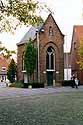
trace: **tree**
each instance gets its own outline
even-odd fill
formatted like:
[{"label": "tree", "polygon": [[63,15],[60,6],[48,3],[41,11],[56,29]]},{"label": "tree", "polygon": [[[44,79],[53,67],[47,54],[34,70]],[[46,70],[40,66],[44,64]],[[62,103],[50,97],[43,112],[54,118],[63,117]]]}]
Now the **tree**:
[{"label": "tree", "polygon": [[[36,0],[35,1],[31,0],[4,0],[4,3],[3,0],[0,0],[0,32],[3,32],[4,30],[8,32],[8,31],[12,31],[10,32],[14,33],[14,29],[15,30],[24,23],[26,25],[37,25],[42,22],[43,22],[43,18],[42,20],[41,16],[38,16],[37,11],[40,13],[42,10],[46,12],[53,13],[47,6],[47,5],[41,3]],[[16,23],[13,23],[14,22]]]},{"label": "tree", "polygon": [[11,54],[16,54],[16,52],[15,51],[11,51],[7,49],[7,48],[3,46],[1,40],[0,42],[0,52],[3,53],[4,57],[7,59],[11,57],[13,55]]},{"label": "tree", "polygon": [[[40,7],[38,3],[39,2],[35,2],[31,0],[27,0],[25,3],[24,0],[5,0],[7,1],[3,3],[3,2],[4,1],[0,0],[0,20],[2,20],[0,24],[1,24],[0,27],[0,31],[3,31],[5,29],[6,31],[10,31],[12,28],[16,29],[16,28],[19,24],[21,25],[23,23],[29,25],[29,24],[32,25],[38,24],[42,22],[43,21],[41,17],[39,16],[37,16],[36,12]],[[14,24],[11,25],[11,23],[15,22],[11,20],[13,20],[15,19],[10,17],[15,17],[17,19]]]},{"label": "tree", "polygon": [[79,63],[80,69],[83,69],[83,40],[81,40],[80,43],[78,50],[78,53],[79,59],[77,63],[78,65]]},{"label": "tree", "polygon": [[7,75],[8,80],[12,83],[15,81],[16,71],[16,64],[14,60],[12,59],[10,63],[8,68]]},{"label": "tree", "polygon": [[32,40],[30,38],[29,41],[27,43],[25,47],[24,58],[24,64],[28,77],[28,83],[29,81],[29,75],[30,77],[33,73],[36,65],[36,57],[37,53],[36,48],[35,48]]}]

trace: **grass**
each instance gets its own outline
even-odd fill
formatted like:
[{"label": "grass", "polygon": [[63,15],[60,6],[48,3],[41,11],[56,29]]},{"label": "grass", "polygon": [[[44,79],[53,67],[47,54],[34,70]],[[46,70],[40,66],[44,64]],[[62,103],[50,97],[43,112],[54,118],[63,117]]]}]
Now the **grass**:
[{"label": "grass", "polygon": [[24,97],[5,99],[0,99],[0,124],[3,125],[83,125],[83,92],[81,92],[78,90],[74,92],[66,92],[68,93],[63,92],[54,94],[43,95],[37,96],[39,95],[28,97]]}]

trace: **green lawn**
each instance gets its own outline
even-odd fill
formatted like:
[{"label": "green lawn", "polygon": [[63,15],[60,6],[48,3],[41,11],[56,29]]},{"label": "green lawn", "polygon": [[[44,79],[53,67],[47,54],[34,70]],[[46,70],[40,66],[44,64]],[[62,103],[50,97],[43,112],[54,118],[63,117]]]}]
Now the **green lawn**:
[{"label": "green lawn", "polygon": [[78,89],[76,93],[76,91],[74,92],[62,93],[51,94],[38,96],[24,97],[19,97],[11,99],[0,99],[0,125],[83,125],[83,92],[79,92]]}]

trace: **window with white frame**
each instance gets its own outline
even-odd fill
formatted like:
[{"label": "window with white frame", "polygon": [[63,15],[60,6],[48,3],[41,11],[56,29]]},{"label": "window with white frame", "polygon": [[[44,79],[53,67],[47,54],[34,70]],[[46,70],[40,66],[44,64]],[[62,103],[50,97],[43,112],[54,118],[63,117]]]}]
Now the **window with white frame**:
[{"label": "window with white frame", "polygon": [[6,67],[2,67],[2,71],[6,71]]},{"label": "window with white frame", "polygon": [[55,62],[54,64],[55,60],[55,58],[54,49],[52,47],[48,47],[46,54],[46,69],[50,70],[54,70],[55,67],[54,66]]}]

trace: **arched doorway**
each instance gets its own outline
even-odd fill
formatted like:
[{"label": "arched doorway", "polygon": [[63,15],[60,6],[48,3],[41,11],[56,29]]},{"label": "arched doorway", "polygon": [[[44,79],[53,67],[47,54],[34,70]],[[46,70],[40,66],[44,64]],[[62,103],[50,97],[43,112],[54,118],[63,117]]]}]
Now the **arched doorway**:
[{"label": "arched doorway", "polygon": [[52,86],[53,84],[53,73],[55,70],[55,52],[53,48],[53,46],[52,48],[51,46],[47,48],[46,55],[46,72],[47,80],[47,84],[48,86]]}]

